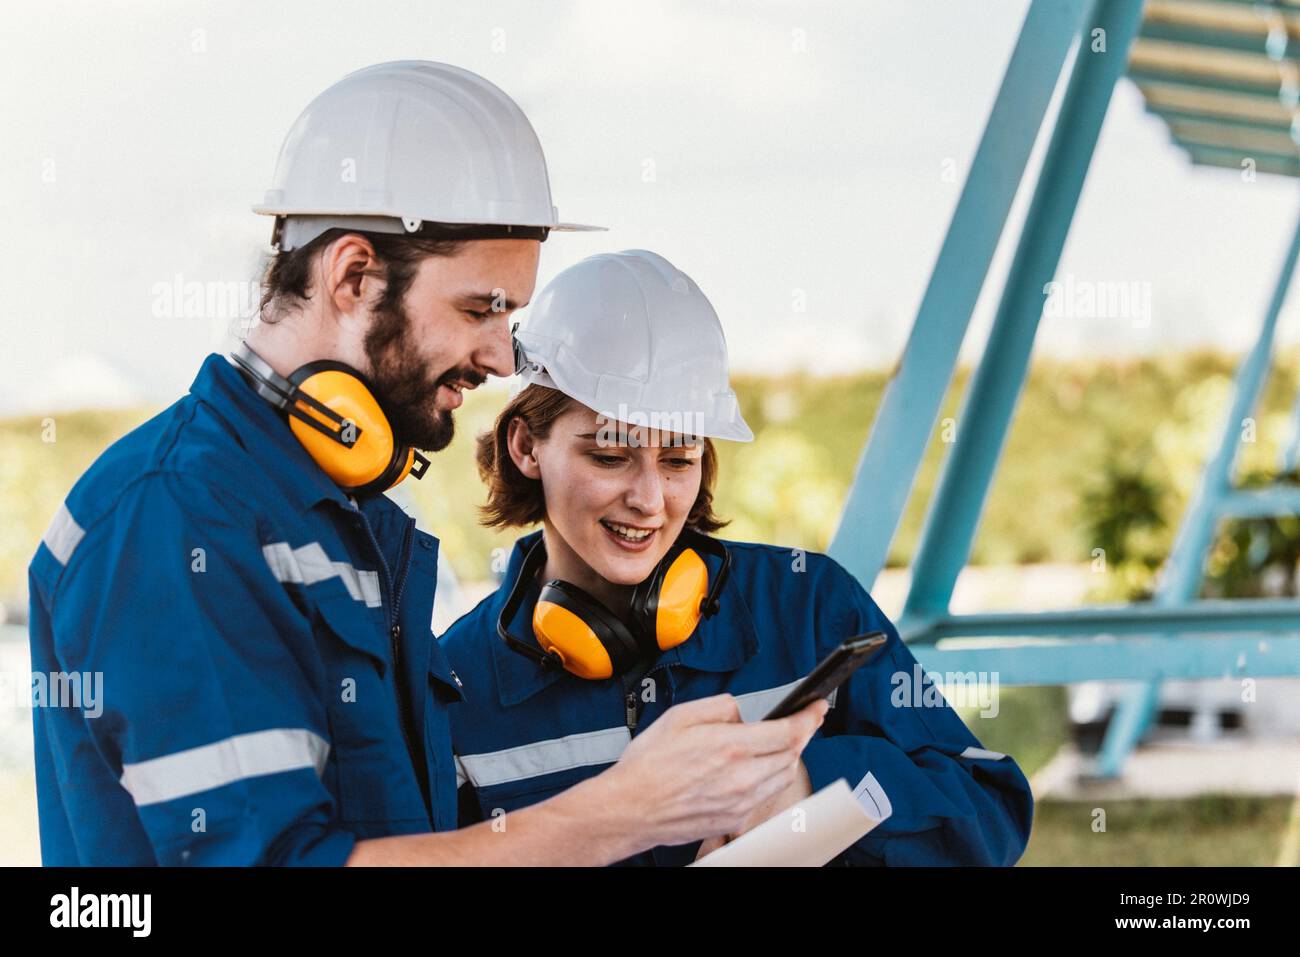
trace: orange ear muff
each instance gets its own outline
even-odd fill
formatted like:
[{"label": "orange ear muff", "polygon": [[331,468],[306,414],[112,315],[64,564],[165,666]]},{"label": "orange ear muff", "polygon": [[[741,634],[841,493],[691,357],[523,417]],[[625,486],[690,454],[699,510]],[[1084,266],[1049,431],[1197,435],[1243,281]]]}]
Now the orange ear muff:
[{"label": "orange ear muff", "polygon": [[705,562],[693,549],[687,548],[681,552],[665,571],[657,596],[653,632],[659,650],[667,650],[683,643],[691,636],[699,622],[703,603],[708,591],[708,571]]},{"label": "orange ear muff", "polygon": [[344,425],[332,422],[307,403],[300,400],[296,401],[296,410],[317,420],[338,436],[334,438],[319,431],[295,415],[290,418],[290,428],[312,457],[335,483],[346,488],[364,487],[375,481],[388,467],[394,455],[394,439],[387,417],[370,391],[355,375],[335,368],[315,370],[306,365],[289,379],[301,390],[343,418]]},{"label": "orange ear muff", "polygon": [[286,414],[292,432],[316,464],[333,481],[349,493],[366,494],[381,492],[403,480],[409,474],[422,479],[430,460],[395,436],[390,418],[365,376],[345,363],[331,360],[318,360],[302,366],[286,379],[241,341],[231,353],[230,359],[261,397]]},{"label": "orange ear muff", "polygon": [[592,629],[581,617],[559,604],[539,600],[534,609],[533,620],[534,633],[544,651],[557,655],[562,666],[570,672],[587,679],[604,679],[613,675],[613,664],[609,654]]},{"label": "orange ear muff", "polygon": [[[628,673],[645,661],[690,639],[702,618],[718,612],[719,596],[729,576],[730,554],[723,543],[687,528],[648,578],[633,589],[630,626],[584,589],[556,578],[544,583],[533,610],[532,623],[536,646],[511,635],[509,625],[523,602],[527,583],[534,580],[546,561],[544,538],[539,537],[529,550],[497,618],[497,633],[510,649],[546,668],[559,666],[579,677],[598,680]],[[720,557],[722,565],[711,583],[702,551]]]},{"label": "orange ear muff", "polygon": [[[412,448],[398,444],[388,417],[364,376],[344,363],[325,360],[307,364],[293,373],[289,380],[298,394],[290,408],[290,428],[314,460],[334,482],[349,492],[366,493],[382,491],[399,483],[410,473],[421,478],[429,461]],[[325,407],[332,416],[324,414],[316,405]],[[303,401],[302,394],[314,402]]]},{"label": "orange ear muff", "polygon": [[636,638],[624,623],[600,601],[576,585],[560,580],[551,580],[544,585],[534,608],[533,621],[534,634],[543,651],[557,656],[565,669],[580,677],[592,679],[606,678],[630,670],[637,662],[641,649]]}]

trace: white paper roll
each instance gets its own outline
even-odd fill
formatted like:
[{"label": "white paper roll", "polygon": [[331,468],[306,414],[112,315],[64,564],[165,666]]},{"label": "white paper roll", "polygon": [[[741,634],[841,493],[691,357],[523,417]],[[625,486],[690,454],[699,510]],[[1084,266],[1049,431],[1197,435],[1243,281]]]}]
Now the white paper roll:
[{"label": "white paper roll", "polygon": [[844,779],[840,779],[788,809],[779,813],[731,842],[695,862],[690,866],[822,866],[870,831],[892,812],[888,800],[873,777],[869,774],[858,788],[864,797],[859,801]]}]

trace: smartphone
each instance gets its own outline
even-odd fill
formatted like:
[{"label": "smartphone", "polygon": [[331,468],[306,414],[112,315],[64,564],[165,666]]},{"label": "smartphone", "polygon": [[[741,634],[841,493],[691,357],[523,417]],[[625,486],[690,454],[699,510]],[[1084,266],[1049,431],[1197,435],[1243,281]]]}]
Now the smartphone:
[{"label": "smartphone", "polygon": [[856,670],[873,657],[887,641],[887,636],[884,632],[876,631],[848,639],[817,665],[809,675],[762,719],[773,720],[785,717],[797,712],[819,698],[826,698]]}]

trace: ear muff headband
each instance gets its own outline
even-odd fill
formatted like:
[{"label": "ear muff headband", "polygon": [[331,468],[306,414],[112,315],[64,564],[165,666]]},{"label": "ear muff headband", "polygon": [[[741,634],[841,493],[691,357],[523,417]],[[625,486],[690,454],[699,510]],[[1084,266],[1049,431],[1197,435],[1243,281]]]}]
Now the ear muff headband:
[{"label": "ear muff headband", "polygon": [[[561,667],[580,677],[598,680],[627,672],[644,659],[685,642],[694,632],[701,618],[715,614],[719,606],[718,596],[729,575],[730,553],[722,543],[687,528],[649,576],[634,589],[631,604],[631,628],[587,591],[570,583],[554,579],[544,584],[533,612],[533,626],[537,647],[510,635],[508,627],[521,606],[527,582],[532,581],[545,562],[544,540],[540,536],[529,551],[496,623],[499,637],[513,650],[548,668]],[[707,552],[720,557],[723,565],[710,586],[707,567],[700,553]]]},{"label": "ear muff headband", "polygon": [[260,395],[287,414],[291,431],[322,470],[345,491],[354,494],[370,494],[390,488],[410,474],[421,479],[430,461],[397,439],[388,416],[366,377],[354,368],[334,360],[320,360],[303,365],[286,380],[242,342],[229,357],[250,380]]}]

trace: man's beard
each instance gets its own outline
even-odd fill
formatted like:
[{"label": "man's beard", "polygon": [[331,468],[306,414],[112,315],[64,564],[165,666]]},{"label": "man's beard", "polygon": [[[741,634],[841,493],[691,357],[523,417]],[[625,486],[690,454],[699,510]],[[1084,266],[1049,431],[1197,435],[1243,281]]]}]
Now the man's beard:
[{"label": "man's beard", "polygon": [[372,325],[365,338],[363,346],[372,370],[372,382],[389,416],[398,440],[425,452],[437,452],[449,445],[454,435],[454,423],[451,410],[437,409],[437,393],[440,386],[459,379],[475,386],[485,378],[473,370],[452,368],[436,380],[429,380],[426,367],[412,335],[409,316],[399,302],[393,309],[376,308]]}]

